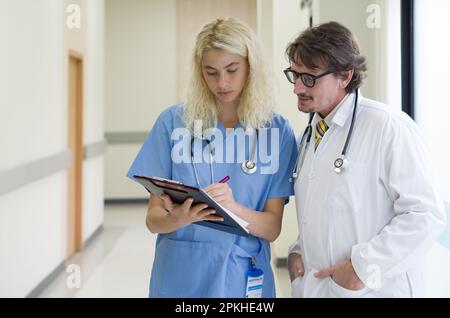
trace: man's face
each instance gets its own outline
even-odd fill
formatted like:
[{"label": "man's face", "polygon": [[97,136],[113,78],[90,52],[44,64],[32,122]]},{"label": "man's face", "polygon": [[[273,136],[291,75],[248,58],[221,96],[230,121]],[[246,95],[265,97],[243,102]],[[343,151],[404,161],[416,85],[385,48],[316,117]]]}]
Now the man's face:
[{"label": "man's face", "polygon": [[[326,117],[343,98],[346,95],[344,79],[338,77],[334,74],[328,74],[316,80],[314,85],[312,88],[305,86],[300,77],[296,81],[294,85],[294,92],[298,97],[298,109],[304,113],[318,112],[322,117]],[[322,68],[312,69],[308,68],[299,61],[296,63],[292,62],[290,68],[299,73],[307,73],[316,76],[321,75],[329,70]]]}]

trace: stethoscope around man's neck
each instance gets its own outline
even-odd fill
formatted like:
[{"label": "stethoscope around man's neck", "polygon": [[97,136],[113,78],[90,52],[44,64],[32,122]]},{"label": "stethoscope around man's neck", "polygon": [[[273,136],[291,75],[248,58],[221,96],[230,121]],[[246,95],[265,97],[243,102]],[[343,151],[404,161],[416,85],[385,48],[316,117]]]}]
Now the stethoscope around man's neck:
[{"label": "stethoscope around man's neck", "polygon": [[[308,125],[305,131],[302,136],[298,150],[298,153],[294,168],[290,182],[295,182],[298,177],[303,165],[304,160],[309,146],[312,135],[313,130],[312,126],[312,122],[315,113],[310,113]],[[348,160],[346,156],[353,130],[358,100],[358,90],[355,90],[355,98],[350,126],[344,146],[340,156],[334,162],[334,170],[337,174],[341,174],[349,164]]]}]

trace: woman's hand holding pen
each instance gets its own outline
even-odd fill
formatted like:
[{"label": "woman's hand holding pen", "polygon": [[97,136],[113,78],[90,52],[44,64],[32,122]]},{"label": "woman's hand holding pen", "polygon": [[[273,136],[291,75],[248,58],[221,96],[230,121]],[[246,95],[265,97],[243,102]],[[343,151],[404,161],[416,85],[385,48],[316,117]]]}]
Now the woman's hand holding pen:
[{"label": "woman's hand holding pen", "polygon": [[211,185],[205,188],[204,191],[217,202],[224,207],[232,212],[236,212],[238,209],[238,205],[234,198],[232,193],[232,189],[229,187],[227,183],[223,182],[219,182]]},{"label": "woman's hand holding pen", "polygon": [[204,221],[223,221],[223,218],[215,214],[214,216],[215,210],[210,208],[205,204],[197,204],[192,207],[193,199],[191,198],[187,199],[183,204],[174,203],[168,195],[164,194],[161,197],[164,207],[168,212],[169,216],[180,226],[178,227],[183,227],[195,222]]}]

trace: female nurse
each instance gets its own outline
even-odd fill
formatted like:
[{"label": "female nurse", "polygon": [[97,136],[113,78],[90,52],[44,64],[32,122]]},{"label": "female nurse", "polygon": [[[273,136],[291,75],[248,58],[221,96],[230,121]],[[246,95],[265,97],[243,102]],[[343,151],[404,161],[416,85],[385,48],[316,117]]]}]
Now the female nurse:
[{"label": "female nurse", "polygon": [[[247,222],[250,235],[243,236],[199,225],[198,221],[212,221],[221,222],[221,218],[203,204],[192,205],[190,198],[182,204],[176,204],[167,196],[158,197],[151,194],[146,221],[147,226],[152,233],[158,233],[149,291],[149,297],[275,297],[274,279],[270,263],[270,242],[274,241],[280,233],[284,206],[294,191],[289,180],[296,156],[296,143],[293,131],[287,120],[275,113],[270,79],[255,36],[249,27],[234,18],[219,18],[204,26],[197,37],[192,63],[192,71],[186,103],[170,107],[161,113],[127,174],[132,180],[134,175],[154,176],[178,181],[187,185],[203,188],[212,198]],[[242,164],[245,159],[256,162],[256,169],[243,169]],[[255,132],[242,138],[236,138],[238,129]],[[227,175],[229,180],[223,183],[217,182]]]}]

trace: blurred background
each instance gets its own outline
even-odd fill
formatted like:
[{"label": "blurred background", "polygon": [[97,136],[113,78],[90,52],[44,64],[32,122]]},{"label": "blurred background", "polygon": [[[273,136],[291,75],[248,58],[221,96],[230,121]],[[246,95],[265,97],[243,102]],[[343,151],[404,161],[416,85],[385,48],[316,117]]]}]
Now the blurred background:
[{"label": "blurred background", "polygon": [[[189,61],[196,34],[205,23],[219,16],[233,16],[249,24],[259,36],[277,84],[277,110],[289,119],[298,135],[305,126],[307,117],[298,112],[292,86],[281,71],[289,65],[284,53],[287,44],[309,25],[333,20],[343,23],[357,35],[362,52],[368,58],[369,76],[362,90],[363,96],[381,101],[406,112],[421,126],[432,154],[432,167],[449,215],[450,204],[449,132],[445,129],[450,113],[448,95],[450,63],[448,56],[450,50],[448,18],[450,1],[444,0],[100,0],[0,0],[0,160],[0,297],[146,297],[153,257],[155,237],[144,227],[148,193],[125,177],[128,168],[160,112],[169,106],[184,101]],[[449,225],[425,259],[425,286],[427,297],[450,297],[450,229]],[[290,297],[290,286],[286,269],[287,249],[297,236],[295,207],[292,199],[284,214],[282,233],[272,246],[278,297]]]}]

